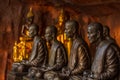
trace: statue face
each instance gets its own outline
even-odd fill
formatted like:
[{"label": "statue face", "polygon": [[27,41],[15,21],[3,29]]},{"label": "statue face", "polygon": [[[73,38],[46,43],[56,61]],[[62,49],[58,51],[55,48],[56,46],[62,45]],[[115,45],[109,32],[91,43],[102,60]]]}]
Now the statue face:
[{"label": "statue face", "polygon": [[67,38],[72,38],[74,35],[74,31],[73,33],[74,29],[73,31],[72,26],[70,23],[66,23],[65,26],[65,31]]},{"label": "statue face", "polygon": [[50,28],[47,28],[45,31],[45,38],[47,41],[51,41],[52,39],[52,34]]},{"label": "statue face", "polygon": [[29,29],[29,37],[32,38],[35,36],[36,36],[37,32],[34,27],[35,26],[30,26]]},{"label": "statue face", "polygon": [[28,23],[26,24],[30,24],[29,25],[33,23],[33,17],[29,17],[30,18],[27,18],[26,22]]},{"label": "statue face", "polygon": [[92,44],[98,40],[98,33],[95,28],[96,27],[90,26],[88,28],[87,35],[90,42]]}]

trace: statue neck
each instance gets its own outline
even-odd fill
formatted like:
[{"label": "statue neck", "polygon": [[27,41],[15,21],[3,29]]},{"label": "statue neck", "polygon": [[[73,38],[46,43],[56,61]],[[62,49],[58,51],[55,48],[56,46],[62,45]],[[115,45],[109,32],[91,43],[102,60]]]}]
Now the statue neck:
[{"label": "statue neck", "polygon": [[75,33],[72,39],[72,41],[76,39],[78,36],[78,35],[79,34]]},{"label": "statue neck", "polygon": [[100,37],[95,44],[97,48],[97,46],[101,43],[100,42],[104,40],[102,39],[104,38]]},{"label": "statue neck", "polygon": [[34,36],[33,40],[37,40],[35,39],[39,36],[37,35],[35,36]]},{"label": "statue neck", "polygon": [[52,38],[54,39],[49,42],[52,44],[58,40],[56,38]]}]

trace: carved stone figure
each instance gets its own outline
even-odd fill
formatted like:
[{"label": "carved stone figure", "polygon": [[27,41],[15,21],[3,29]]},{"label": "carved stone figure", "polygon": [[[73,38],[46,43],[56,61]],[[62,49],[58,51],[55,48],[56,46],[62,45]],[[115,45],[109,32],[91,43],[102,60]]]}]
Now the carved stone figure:
[{"label": "carved stone figure", "polygon": [[45,35],[46,41],[48,41],[51,45],[50,51],[49,56],[50,54],[49,58],[48,65],[45,69],[42,70],[46,72],[44,75],[45,79],[48,80],[49,80],[49,75],[52,79],[53,80],[54,80],[55,77],[58,77],[56,76],[53,77],[54,74],[55,76],[55,71],[57,75],[57,72],[61,71],[62,67],[66,66],[67,62],[67,54],[65,48],[63,44],[57,40],[57,28],[54,26],[49,26],[46,28]]},{"label": "carved stone figure", "polygon": [[[105,26],[103,27],[103,35],[104,35],[104,37],[106,40],[109,40],[113,42],[116,44],[117,50],[118,52],[117,52],[117,55],[119,59],[119,79],[120,79],[120,48],[117,43],[115,39],[114,39],[110,36],[110,30],[108,26]],[[118,50],[119,50],[119,51]]]},{"label": "carved stone figure", "polygon": [[104,26],[103,29],[103,35],[106,40],[110,40],[114,42],[116,42],[110,35],[110,30],[108,26]]},{"label": "carved stone figure", "polygon": [[32,8],[30,8],[30,10],[27,15],[26,19],[26,23],[22,26],[21,34],[25,37],[29,37],[29,27],[32,23],[33,25],[34,15],[32,12]]},{"label": "carved stone figure", "polygon": [[79,26],[77,21],[72,20],[67,22],[66,21],[65,28],[65,32],[67,37],[70,38],[71,38],[72,42],[71,50],[70,53],[70,57],[68,62],[68,66],[67,67],[62,69],[62,73],[63,74],[59,75],[65,78],[65,80],[82,80],[82,77],[83,71],[89,69],[90,65],[90,63],[89,52],[88,47],[86,43],[82,38],[82,37],[78,35],[78,30]]},{"label": "carved stone figure", "polygon": [[29,60],[24,61],[23,59],[23,61],[19,63],[14,63],[13,65],[13,69],[12,67],[13,72],[28,72],[28,69],[32,66],[39,67],[37,66],[41,67],[46,65],[47,59],[47,54],[48,56],[47,51],[47,50],[44,40],[38,36],[38,32],[39,28],[38,25],[34,24],[32,24],[29,28],[29,37],[33,38],[33,45],[31,54],[29,58]]},{"label": "carved stone figure", "polygon": [[90,74],[86,77],[89,77],[85,80],[120,80],[118,79],[119,73],[118,75],[119,71],[119,62],[118,58],[117,53],[119,50],[118,50],[116,45],[113,41],[109,40],[104,40],[103,37],[103,27],[101,23],[94,22],[94,23],[89,24],[88,27],[88,38],[91,44],[97,45],[96,46],[96,51],[93,63],[92,62],[91,71],[87,74]]}]

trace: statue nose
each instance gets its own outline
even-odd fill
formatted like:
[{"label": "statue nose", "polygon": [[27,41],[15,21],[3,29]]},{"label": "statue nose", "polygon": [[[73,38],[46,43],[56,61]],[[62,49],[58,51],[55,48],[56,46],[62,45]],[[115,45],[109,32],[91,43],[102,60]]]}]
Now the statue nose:
[{"label": "statue nose", "polygon": [[88,38],[90,38],[90,35],[87,35]]}]

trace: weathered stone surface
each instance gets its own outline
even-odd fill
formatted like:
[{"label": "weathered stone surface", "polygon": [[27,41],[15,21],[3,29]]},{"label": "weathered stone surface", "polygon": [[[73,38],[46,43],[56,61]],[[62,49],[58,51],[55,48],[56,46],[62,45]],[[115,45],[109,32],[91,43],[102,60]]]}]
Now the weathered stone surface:
[{"label": "weathered stone surface", "polygon": [[8,69],[10,69],[10,65],[12,62],[12,49],[15,41],[19,41],[19,37],[21,36],[21,26],[25,23],[25,19],[26,15],[29,10],[30,7],[33,7],[33,11],[35,15],[35,19],[34,22],[38,24],[40,28],[40,34],[43,35],[44,35],[44,31],[47,25],[55,24],[60,11],[61,7],[63,7],[67,13],[68,14],[69,14],[71,19],[73,19],[77,20],[80,24],[81,25],[79,31],[81,31],[82,35],[88,43],[88,40],[86,35],[87,31],[86,31],[88,23],[93,22],[91,21],[96,21],[100,22],[104,25],[108,25],[110,28],[112,37],[116,39],[118,44],[120,45],[120,26],[120,14],[119,16],[120,8],[120,1],[118,0],[78,0],[38,0],[0,0],[0,49],[5,50],[8,54]]}]

